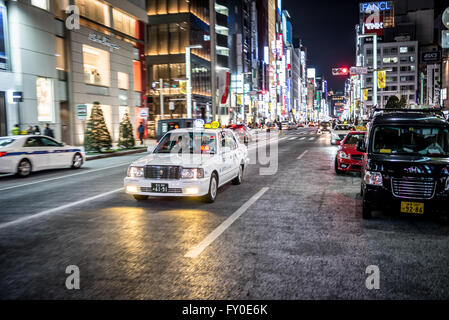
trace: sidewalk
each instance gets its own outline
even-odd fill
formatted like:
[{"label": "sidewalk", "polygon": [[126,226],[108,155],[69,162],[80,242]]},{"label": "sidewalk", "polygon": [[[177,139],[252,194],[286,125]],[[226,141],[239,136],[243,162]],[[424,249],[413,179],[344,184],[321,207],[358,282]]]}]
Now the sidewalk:
[{"label": "sidewalk", "polygon": [[91,155],[86,155],[86,161],[94,160],[99,159],[122,156],[127,155],[140,153],[147,152],[147,147],[150,146],[155,146],[156,144],[156,139],[144,139],[144,145],[140,144],[140,141],[136,141],[136,149],[129,150],[119,151],[108,153],[103,153]]}]

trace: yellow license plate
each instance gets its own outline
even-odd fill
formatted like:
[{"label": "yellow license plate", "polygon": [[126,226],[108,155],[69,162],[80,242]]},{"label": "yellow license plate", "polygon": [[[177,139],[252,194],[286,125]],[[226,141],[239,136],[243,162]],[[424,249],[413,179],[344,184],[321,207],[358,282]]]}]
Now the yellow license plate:
[{"label": "yellow license plate", "polygon": [[401,204],[401,212],[404,213],[419,214],[423,214],[424,212],[424,203],[414,202],[408,202],[402,201]]}]

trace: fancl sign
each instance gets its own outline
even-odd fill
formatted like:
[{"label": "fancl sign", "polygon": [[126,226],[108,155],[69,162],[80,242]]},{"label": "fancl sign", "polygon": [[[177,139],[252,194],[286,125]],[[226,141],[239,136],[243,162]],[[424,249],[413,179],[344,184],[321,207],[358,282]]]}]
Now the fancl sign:
[{"label": "fancl sign", "polygon": [[362,13],[369,14],[373,12],[385,11],[392,10],[393,6],[392,2],[390,1],[381,1],[381,2],[361,3],[360,6],[360,12]]}]

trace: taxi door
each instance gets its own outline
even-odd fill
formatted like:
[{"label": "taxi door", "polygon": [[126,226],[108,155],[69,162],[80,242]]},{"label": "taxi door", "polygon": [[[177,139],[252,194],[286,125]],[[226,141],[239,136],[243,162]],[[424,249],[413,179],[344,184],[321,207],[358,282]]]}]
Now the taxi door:
[{"label": "taxi door", "polygon": [[30,137],[26,139],[26,140],[23,146],[23,151],[26,153],[22,156],[31,160],[33,168],[33,170],[41,170],[51,168],[49,159],[48,150],[46,146],[42,144],[41,137]]},{"label": "taxi door", "polygon": [[48,156],[49,166],[53,168],[59,168],[57,167],[67,166],[71,164],[72,153],[66,152],[66,147],[54,140],[46,137],[41,137],[41,141],[43,145],[47,147],[48,152]]},{"label": "taxi door", "polygon": [[230,142],[229,137],[226,131],[220,131],[220,153],[219,157],[220,159],[219,172],[221,185],[226,182],[228,182],[231,176],[232,168],[232,150],[230,146]]}]

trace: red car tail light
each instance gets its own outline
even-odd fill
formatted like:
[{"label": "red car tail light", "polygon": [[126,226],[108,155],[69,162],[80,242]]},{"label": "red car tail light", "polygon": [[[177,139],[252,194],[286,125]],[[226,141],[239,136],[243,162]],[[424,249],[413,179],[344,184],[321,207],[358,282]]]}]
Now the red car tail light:
[{"label": "red car tail light", "polygon": [[0,152],[0,157],[6,156],[7,152]]}]

